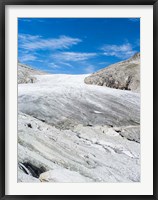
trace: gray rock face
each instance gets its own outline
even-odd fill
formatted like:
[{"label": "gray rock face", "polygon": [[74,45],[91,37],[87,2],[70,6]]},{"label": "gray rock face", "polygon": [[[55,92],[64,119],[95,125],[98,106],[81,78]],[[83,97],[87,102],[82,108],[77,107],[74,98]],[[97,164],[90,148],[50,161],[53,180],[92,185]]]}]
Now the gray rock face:
[{"label": "gray rock face", "polygon": [[84,82],[87,84],[91,84],[109,87],[112,88],[120,89],[125,90],[131,90],[137,92],[141,91],[140,90],[140,53],[137,53],[131,58],[125,61],[114,64],[99,71],[85,78]]},{"label": "gray rock face", "polygon": [[38,70],[33,69],[26,65],[19,63],[18,64],[18,84],[27,83],[34,83],[36,81],[36,77],[35,79],[34,75],[38,75],[47,74],[43,72]]},{"label": "gray rock face", "polygon": [[26,114],[19,113],[18,120],[18,162],[19,166],[18,171],[18,181],[21,182],[95,182],[140,182],[140,144],[137,142],[129,140],[125,137],[122,137],[114,128],[106,126],[96,126],[90,127],[79,124],[72,129],[74,130],[60,130]]}]

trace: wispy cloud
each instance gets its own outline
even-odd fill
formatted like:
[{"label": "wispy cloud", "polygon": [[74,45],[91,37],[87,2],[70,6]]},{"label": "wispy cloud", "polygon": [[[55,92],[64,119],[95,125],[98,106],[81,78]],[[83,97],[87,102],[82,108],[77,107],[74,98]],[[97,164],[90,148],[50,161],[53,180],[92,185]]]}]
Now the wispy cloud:
[{"label": "wispy cloud", "polygon": [[[42,23],[45,22],[45,18],[41,19],[42,18],[18,18],[18,21],[23,22],[36,22],[34,23],[38,22]],[[46,20],[46,22],[47,22],[47,21]]]},{"label": "wispy cloud", "polygon": [[19,42],[23,42],[23,43],[27,41],[27,40],[31,41],[35,41],[39,39],[41,36],[40,35],[36,35],[24,34],[19,34],[18,36]]},{"label": "wispy cloud", "polygon": [[134,22],[139,22],[140,20],[140,18],[129,18],[129,21]]},{"label": "wispy cloud", "polygon": [[67,49],[73,45],[75,45],[82,41],[82,40],[78,38],[74,38],[65,36],[61,36],[58,38],[54,38],[44,39],[40,36],[38,35],[20,34],[19,35],[19,47],[24,49],[27,50],[33,51],[34,50],[42,50],[49,49],[53,50],[62,49]]},{"label": "wispy cloud", "polygon": [[39,19],[37,18],[35,19],[34,20],[38,22],[42,22],[42,23],[46,21],[44,19],[40,19],[39,17]]},{"label": "wispy cloud", "polygon": [[49,67],[53,69],[59,69],[62,68],[58,65],[54,63],[49,63]]},{"label": "wispy cloud", "polygon": [[74,67],[69,63],[65,62],[61,62],[60,60],[59,64],[73,68],[71,67]]},{"label": "wispy cloud", "polygon": [[134,51],[131,44],[129,43],[124,43],[126,44],[118,45],[105,45],[100,49],[103,50],[103,54],[106,56],[114,56],[118,58],[125,59],[130,57],[135,53],[136,53],[135,49]]},{"label": "wispy cloud", "polygon": [[18,21],[29,22],[31,22],[31,19],[23,18],[18,18]]},{"label": "wispy cloud", "polygon": [[19,58],[17,58],[21,61],[20,62],[24,63],[28,61],[34,61],[38,58],[34,55],[28,54],[23,55],[19,56]]},{"label": "wispy cloud", "polygon": [[97,53],[83,52],[59,52],[57,53],[52,55],[52,58],[55,64],[54,69],[54,70],[58,69],[56,68],[56,64],[60,66],[61,66],[61,68],[65,70],[69,70],[71,68],[75,69],[79,67],[83,74],[84,73],[89,74],[94,72],[95,70],[96,72],[95,66],[91,64],[91,60],[92,58],[97,56]]},{"label": "wispy cloud", "polygon": [[60,53],[54,54],[52,57],[58,60],[73,61],[82,61],[87,60],[91,58],[96,56],[98,54],[94,53],[90,53],[74,52],[62,52]]},{"label": "wispy cloud", "polygon": [[86,71],[84,72],[90,74],[94,72],[95,72],[95,66],[91,65],[90,65],[86,67],[85,67],[84,71]]}]

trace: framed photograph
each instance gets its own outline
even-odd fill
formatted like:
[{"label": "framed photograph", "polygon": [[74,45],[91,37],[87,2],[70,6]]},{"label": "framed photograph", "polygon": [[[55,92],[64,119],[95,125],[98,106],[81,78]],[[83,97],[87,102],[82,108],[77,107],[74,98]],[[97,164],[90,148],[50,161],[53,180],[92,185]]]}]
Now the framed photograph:
[{"label": "framed photograph", "polygon": [[158,11],[158,2],[154,0],[119,0],[79,1],[75,2],[59,0],[60,1],[50,0],[28,1],[0,0],[0,7],[0,57],[1,62],[0,75],[0,100],[0,119],[1,124],[0,145],[0,199],[12,199],[36,198],[45,199],[87,195],[103,196],[107,199],[158,199],[157,188],[157,148],[158,144],[157,129],[157,79]]}]

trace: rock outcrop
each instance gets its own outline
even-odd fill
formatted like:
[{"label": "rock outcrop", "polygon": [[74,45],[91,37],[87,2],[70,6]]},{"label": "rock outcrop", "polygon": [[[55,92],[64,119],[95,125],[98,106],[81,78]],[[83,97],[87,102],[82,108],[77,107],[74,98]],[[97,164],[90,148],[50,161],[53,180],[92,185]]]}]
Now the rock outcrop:
[{"label": "rock outcrop", "polygon": [[85,78],[84,82],[87,84],[91,84],[113,88],[125,90],[131,90],[137,92],[141,91],[140,90],[140,53],[137,53],[131,58],[125,61],[120,62],[109,66],[97,72],[96,72],[89,76]]},{"label": "rock outcrop", "polygon": [[36,79],[34,75],[38,75],[47,74],[41,71],[37,70],[36,70],[26,65],[19,63],[18,64],[18,84],[27,83],[33,83],[37,80]]}]

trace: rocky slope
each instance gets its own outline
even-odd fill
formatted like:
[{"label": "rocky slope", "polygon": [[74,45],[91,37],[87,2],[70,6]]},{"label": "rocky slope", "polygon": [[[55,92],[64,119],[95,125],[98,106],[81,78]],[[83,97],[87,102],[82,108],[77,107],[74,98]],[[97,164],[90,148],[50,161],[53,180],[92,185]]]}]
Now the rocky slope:
[{"label": "rocky slope", "polygon": [[137,53],[131,58],[125,61],[114,64],[99,71],[94,73],[91,75],[85,78],[84,82],[87,84],[92,84],[96,85],[105,86],[112,88],[120,89],[125,90],[131,90],[137,92],[141,91],[140,90],[140,53]]},{"label": "rocky slope", "polygon": [[140,146],[139,142],[129,140],[125,137],[121,136],[116,127],[114,128],[107,126],[99,126],[89,127],[79,124],[71,130],[60,130],[23,113],[19,113],[18,132],[18,182],[140,182]]},{"label": "rocky slope", "polygon": [[35,75],[36,83],[18,84],[18,108],[19,112],[18,119],[18,181],[21,182],[140,182],[140,94],[130,91],[126,91],[93,85],[84,84],[85,75]]},{"label": "rocky slope", "polygon": [[36,70],[26,65],[19,63],[18,64],[18,84],[27,83],[32,83],[36,81],[36,79],[34,75],[38,75],[47,74],[41,71],[37,70]]}]

